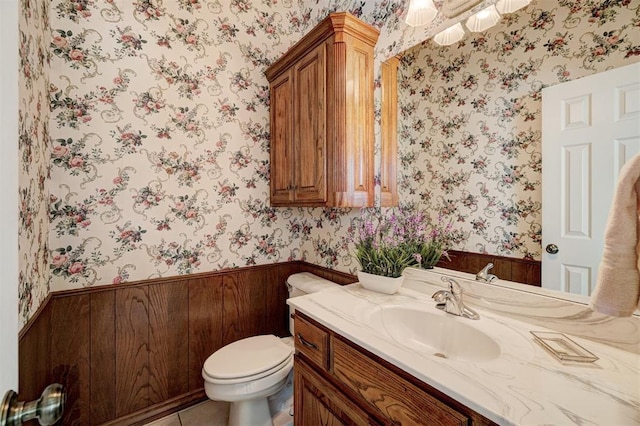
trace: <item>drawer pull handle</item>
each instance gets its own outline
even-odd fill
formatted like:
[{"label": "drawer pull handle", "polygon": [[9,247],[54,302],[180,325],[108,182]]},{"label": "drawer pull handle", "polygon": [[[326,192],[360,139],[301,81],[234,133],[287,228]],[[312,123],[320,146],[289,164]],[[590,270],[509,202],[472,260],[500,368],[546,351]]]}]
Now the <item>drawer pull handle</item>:
[{"label": "drawer pull handle", "polygon": [[296,335],[299,340],[305,347],[312,348],[317,350],[318,349],[317,345],[308,341],[299,333]]}]

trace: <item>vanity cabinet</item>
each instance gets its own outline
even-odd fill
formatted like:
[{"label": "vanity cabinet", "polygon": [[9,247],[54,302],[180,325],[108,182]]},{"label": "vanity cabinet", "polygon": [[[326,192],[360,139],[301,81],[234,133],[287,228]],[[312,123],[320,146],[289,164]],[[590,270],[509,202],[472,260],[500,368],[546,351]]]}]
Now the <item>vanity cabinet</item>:
[{"label": "vanity cabinet", "polygon": [[295,344],[296,350],[294,372],[294,424],[313,424],[350,425],[374,424],[415,425],[493,425],[494,423],[467,407],[314,321],[303,314],[295,312]]},{"label": "vanity cabinet", "polygon": [[345,12],[331,14],[297,43],[281,58],[266,70],[265,74],[270,84],[270,199],[273,206],[363,207],[374,205],[374,87],[373,68],[374,48],[379,31]]}]

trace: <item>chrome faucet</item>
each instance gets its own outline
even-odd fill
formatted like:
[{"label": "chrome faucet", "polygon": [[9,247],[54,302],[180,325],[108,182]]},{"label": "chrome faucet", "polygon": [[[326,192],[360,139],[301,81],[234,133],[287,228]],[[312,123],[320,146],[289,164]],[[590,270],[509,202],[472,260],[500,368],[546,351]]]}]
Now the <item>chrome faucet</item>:
[{"label": "chrome faucet", "polygon": [[479,315],[472,309],[464,305],[462,295],[463,291],[459,283],[452,278],[443,276],[441,280],[449,283],[449,290],[437,290],[431,297],[437,302],[436,307],[445,311],[445,312],[471,319],[479,319]]},{"label": "chrome faucet", "polygon": [[493,263],[488,263],[483,269],[476,274],[476,280],[478,281],[489,282],[489,283],[493,281],[498,279],[498,278],[495,274],[490,274],[488,271],[494,267]]}]

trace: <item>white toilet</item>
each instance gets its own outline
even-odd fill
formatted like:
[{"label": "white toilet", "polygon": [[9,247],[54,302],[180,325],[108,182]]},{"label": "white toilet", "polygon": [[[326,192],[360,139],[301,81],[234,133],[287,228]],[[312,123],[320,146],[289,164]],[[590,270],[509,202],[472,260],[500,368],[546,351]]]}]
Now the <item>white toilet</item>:
[{"label": "white toilet", "polygon": [[[202,372],[206,396],[212,400],[230,402],[229,426],[271,426],[272,422],[268,401],[268,397],[277,393],[284,387],[293,365],[294,342],[292,338],[279,338],[273,335],[260,335],[243,339],[229,344],[215,352],[205,361]],[[337,285],[337,284],[306,272],[291,275],[287,280],[290,298],[316,292]],[[290,331],[293,336],[293,320],[290,320]]]}]

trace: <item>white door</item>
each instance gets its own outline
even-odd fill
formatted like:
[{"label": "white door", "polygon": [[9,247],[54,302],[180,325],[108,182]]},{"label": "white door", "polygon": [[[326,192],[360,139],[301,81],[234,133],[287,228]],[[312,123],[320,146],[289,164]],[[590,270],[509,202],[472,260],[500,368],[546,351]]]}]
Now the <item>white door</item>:
[{"label": "white door", "polygon": [[0,51],[3,55],[0,73],[0,135],[0,219],[0,399],[9,389],[18,390],[18,208],[18,58],[18,0],[0,0]]},{"label": "white door", "polygon": [[640,152],[640,62],[546,88],[542,92],[542,196],[543,200],[542,223],[542,287],[589,296],[593,290],[602,253],[604,231],[619,171],[626,160]]}]

